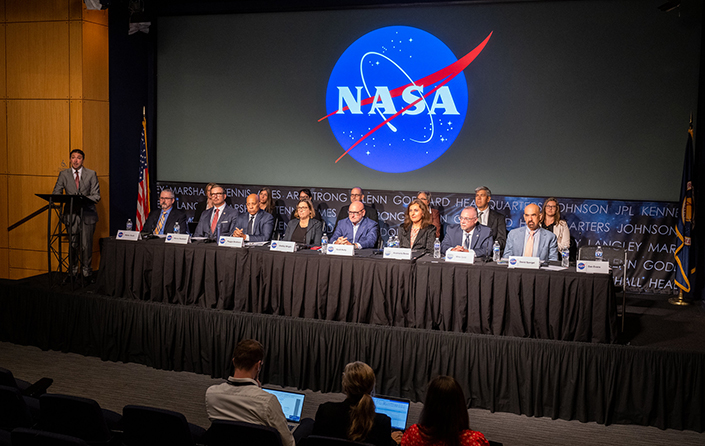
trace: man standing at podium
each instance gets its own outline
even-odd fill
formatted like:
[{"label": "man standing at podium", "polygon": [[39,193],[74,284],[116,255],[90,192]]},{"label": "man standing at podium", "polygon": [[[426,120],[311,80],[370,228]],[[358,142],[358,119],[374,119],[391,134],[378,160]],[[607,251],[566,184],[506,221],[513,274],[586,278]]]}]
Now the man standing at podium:
[{"label": "man standing at podium", "polygon": [[69,203],[64,206],[63,221],[66,226],[70,226],[73,237],[71,241],[74,254],[73,262],[74,268],[71,272],[75,276],[78,272],[77,260],[78,236],[81,235],[83,276],[90,278],[92,274],[92,262],[93,236],[98,218],[95,204],[100,200],[100,192],[98,179],[95,171],[83,167],[84,153],[81,149],[75,149],[70,152],[70,168],[59,172],[56,184],[52,193],[56,194],[83,195],[92,201],[83,206],[83,219],[81,223],[81,211],[80,206],[74,206],[72,215],[69,211]]}]

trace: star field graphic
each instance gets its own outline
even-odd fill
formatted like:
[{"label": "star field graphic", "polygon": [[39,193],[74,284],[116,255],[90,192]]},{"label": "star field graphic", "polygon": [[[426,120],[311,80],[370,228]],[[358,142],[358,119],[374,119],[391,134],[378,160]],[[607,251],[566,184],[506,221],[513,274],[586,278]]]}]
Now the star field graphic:
[{"label": "star field graphic", "polygon": [[464,124],[468,107],[468,91],[466,79],[462,71],[451,72],[447,69],[459,60],[448,47],[436,37],[420,29],[404,26],[393,26],[375,30],[359,38],[341,55],[330,76],[326,96],[326,111],[331,130],[344,151],[339,160],[347,154],[362,164],[377,171],[395,173],[412,171],[425,166],[439,158],[453,144]]}]

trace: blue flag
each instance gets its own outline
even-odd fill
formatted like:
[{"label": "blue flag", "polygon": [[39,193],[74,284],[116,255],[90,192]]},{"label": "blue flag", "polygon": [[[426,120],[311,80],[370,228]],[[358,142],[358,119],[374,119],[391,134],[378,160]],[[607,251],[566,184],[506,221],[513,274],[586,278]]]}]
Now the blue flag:
[{"label": "blue flag", "polygon": [[678,238],[677,247],[674,254],[676,265],[676,272],[675,283],[684,293],[690,293],[692,288],[694,277],[695,279],[696,263],[695,245],[692,238],[694,222],[694,206],[693,197],[694,193],[693,180],[693,132],[691,123],[688,133],[688,138],[684,163],[680,197],[680,213],[676,229],[676,234]]}]

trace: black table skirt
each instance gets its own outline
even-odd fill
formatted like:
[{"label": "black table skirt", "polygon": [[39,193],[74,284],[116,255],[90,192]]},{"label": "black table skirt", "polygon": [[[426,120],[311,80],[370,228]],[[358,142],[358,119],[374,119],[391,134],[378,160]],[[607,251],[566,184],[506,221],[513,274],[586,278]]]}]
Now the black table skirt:
[{"label": "black table skirt", "polygon": [[272,252],[265,248],[231,249],[203,243],[184,245],[165,244],[162,240],[131,242],[103,239],[98,291],[104,295],[209,308],[327,320],[450,331],[574,341],[613,343],[617,334],[616,301],[610,275],[581,274],[567,271],[511,270],[491,263],[471,265],[451,264],[424,257],[416,261],[385,260],[367,251],[353,257],[325,256],[312,251],[289,253]]}]

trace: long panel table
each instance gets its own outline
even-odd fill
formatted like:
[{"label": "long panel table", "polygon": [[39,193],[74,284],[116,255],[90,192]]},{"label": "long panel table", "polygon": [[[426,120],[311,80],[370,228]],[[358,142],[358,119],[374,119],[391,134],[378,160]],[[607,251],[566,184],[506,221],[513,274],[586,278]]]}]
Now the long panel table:
[{"label": "long panel table", "polygon": [[167,244],[162,240],[131,242],[107,238],[103,240],[97,291],[104,295],[210,308],[307,318],[416,328],[573,341],[613,343],[617,334],[616,300],[610,275],[587,275],[572,271],[516,270],[491,263],[470,265],[454,264],[424,256],[415,261],[386,260],[371,250],[363,250],[354,257],[328,256],[309,250],[292,253],[273,252],[263,247],[236,249],[198,242],[185,245]]}]

